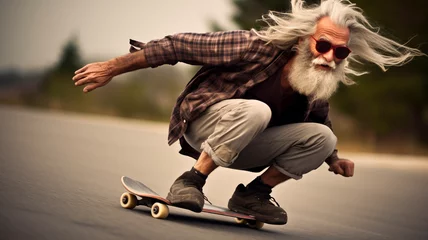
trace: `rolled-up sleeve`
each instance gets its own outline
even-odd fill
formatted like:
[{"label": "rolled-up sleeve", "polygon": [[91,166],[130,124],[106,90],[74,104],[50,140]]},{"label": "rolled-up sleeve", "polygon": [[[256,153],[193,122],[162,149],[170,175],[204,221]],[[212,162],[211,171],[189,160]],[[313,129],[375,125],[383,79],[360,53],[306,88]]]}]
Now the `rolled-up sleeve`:
[{"label": "rolled-up sleeve", "polygon": [[133,40],[130,41],[131,45],[144,51],[145,58],[150,67],[156,67],[165,64],[175,65],[178,61],[194,65],[225,65],[234,63],[241,60],[243,55],[245,54],[250,44],[250,31],[238,30],[240,31],[234,31],[207,33],[183,33],[166,36],[165,38],[143,43]]}]

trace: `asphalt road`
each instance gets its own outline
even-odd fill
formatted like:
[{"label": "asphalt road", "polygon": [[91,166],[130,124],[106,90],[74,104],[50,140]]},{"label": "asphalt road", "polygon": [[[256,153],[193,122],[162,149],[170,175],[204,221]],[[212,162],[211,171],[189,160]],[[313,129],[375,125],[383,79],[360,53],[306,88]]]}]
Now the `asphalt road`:
[{"label": "asphalt road", "polygon": [[[122,209],[118,199],[124,191],[119,179],[123,174],[144,182],[162,195],[166,195],[170,185],[178,175],[192,166],[194,161],[178,154],[178,143],[170,147],[166,144],[167,128],[166,124],[159,124],[57,113],[45,111],[0,107],[0,239],[223,239],[370,239],[428,239],[428,158],[342,153],[340,154],[356,162],[356,172],[354,178],[344,178],[328,172],[326,165],[307,175],[302,180],[287,182],[274,190],[273,197],[288,211],[289,223],[282,226],[266,225],[262,230],[255,230],[235,224],[232,218],[195,213],[171,207],[169,219],[158,220],[151,217],[148,208],[138,207],[133,210]],[[211,201],[218,205],[226,205],[237,184],[252,180],[256,174],[218,168],[209,178],[204,191]]]}]

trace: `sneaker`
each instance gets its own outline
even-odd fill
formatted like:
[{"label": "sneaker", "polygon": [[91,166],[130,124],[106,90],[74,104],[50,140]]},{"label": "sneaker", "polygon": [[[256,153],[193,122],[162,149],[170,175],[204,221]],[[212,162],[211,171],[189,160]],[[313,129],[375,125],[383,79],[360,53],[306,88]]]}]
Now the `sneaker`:
[{"label": "sneaker", "polygon": [[271,191],[267,192],[262,192],[249,189],[242,184],[239,184],[236,189],[232,197],[229,201],[228,208],[233,211],[254,216],[257,220],[265,223],[272,224],[287,224],[287,214],[285,210],[281,208],[277,202],[270,195]]},{"label": "sneaker", "polygon": [[201,212],[203,208],[204,204],[204,196],[202,190],[203,185],[205,184],[205,180],[201,177],[188,171],[179,176],[172,185],[166,199],[170,201],[172,205],[177,207],[184,208],[196,212]]}]

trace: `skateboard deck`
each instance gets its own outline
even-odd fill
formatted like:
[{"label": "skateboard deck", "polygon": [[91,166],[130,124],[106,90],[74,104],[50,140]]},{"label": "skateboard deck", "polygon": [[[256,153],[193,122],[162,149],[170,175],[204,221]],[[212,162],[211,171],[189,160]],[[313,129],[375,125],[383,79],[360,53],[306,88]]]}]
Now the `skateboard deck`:
[{"label": "skateboard deck", "polygon": [[[128,192],[123,193],[120,199],[121,207],[128,209],[132,209],[139,205],[145,206],[151,208],[151,213],[154,218],[162,219],[167,218],[169,214],[169,210],[168,206],[173,206],[168,200],[162,197],[144,184],[131,178],[122,175],[121,182],[124,187]],[[206,203],[203,208],[202,212],[212,214],[220,215],[230,217],[234,217],[237,223],[247,225],[252,228],[260,229],[263,225],[263,223],[256,220],[253,216],[234,212],[226,208]]]}]

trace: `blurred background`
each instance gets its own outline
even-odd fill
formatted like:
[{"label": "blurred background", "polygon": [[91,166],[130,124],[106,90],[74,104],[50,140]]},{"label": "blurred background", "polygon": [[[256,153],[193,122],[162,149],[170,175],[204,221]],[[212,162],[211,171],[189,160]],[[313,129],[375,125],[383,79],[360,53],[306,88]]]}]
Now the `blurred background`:
[{"label": "blurred background", "polygon": [[[199,67],[181,64],[137,71],[119,76],[108,85],[89,94],[83,94],[82,89],[74,87],[71,79],[75,70],[90,62],[107,60],[128,52],[130,38],[145,42],[179,32],[199,32],[259,28],[258,19],[269,10],[288,11],[289,0],[217,0],[213,1],[191,0],[174,1],[170,0],[124,0],[120,1],[96,0],[85,1],[47,0],[0,0],[0,104],[107,116],[168,122],[171,111],[177,97]],[[332,120],[335,131],[339,138],[339,149],[352,151],[426,155],[428,150],[428,58],[420,57],[402,67],[391,68],[385,73],[374,66],[366,65],[371,74],[353,79],[359,84],[349,87],[341,87],[332,100]],[[353,0],[362,9],[374,25],[379,27],[384,35],[428,53],[428,26],[427,11],[423,0],[415,0],[406,5],[403,1],[381,0]],[[308,0],[308,4],[319,1]]]},{"label": "blurred background", "polygon": [[[178,154],[179,145],[167,146],[167,130],[170,114],[176,98],[199,67],[180,64],[136,71],[119,76],[106,86],[84,95],[81,87],[75,87],[72,80],[74,71],[90,62],[107,60],[128,53],[130,38],[145,42],[175,33],[260,28],[256,20],[269,10],[286,11],[290,8],[288,0],[0,0],[0,239],[234,239],[381,239],[428,239],[428,195],[426,189],[428,182],[428,57],[419,57],[403,67],[391,68],[385,73],[370,64],[365,66],[372,74],[356,78],[357,85],[341,88],[332,100],[332,122],[339,141],[339,155],[356,162],[355,176],[351,178],[337,176],[328,171],[327,163],[298,181],[290,181],[275,189],[273,196],[288,213],[289,221],[285,226],[266,225],[260,232],[235,225],[233,219],[195,213],[172,207],[170,217],[165,221],[152,219],[149,208],[139,207],[129,212],[120,207],[119,198],[124,190],[119,180],[122,174],[141,181],[165,197],[171,184],[183,172],[188,170],[195,161]],[[390,0],[354,0],[383,34],[428,53],[427,16],[426,4],[421,0],[406,1]],[[248,183],[258,174],[221,168],[211,175],[203,191],[215,205],[225,206],[238,183]]]}]

